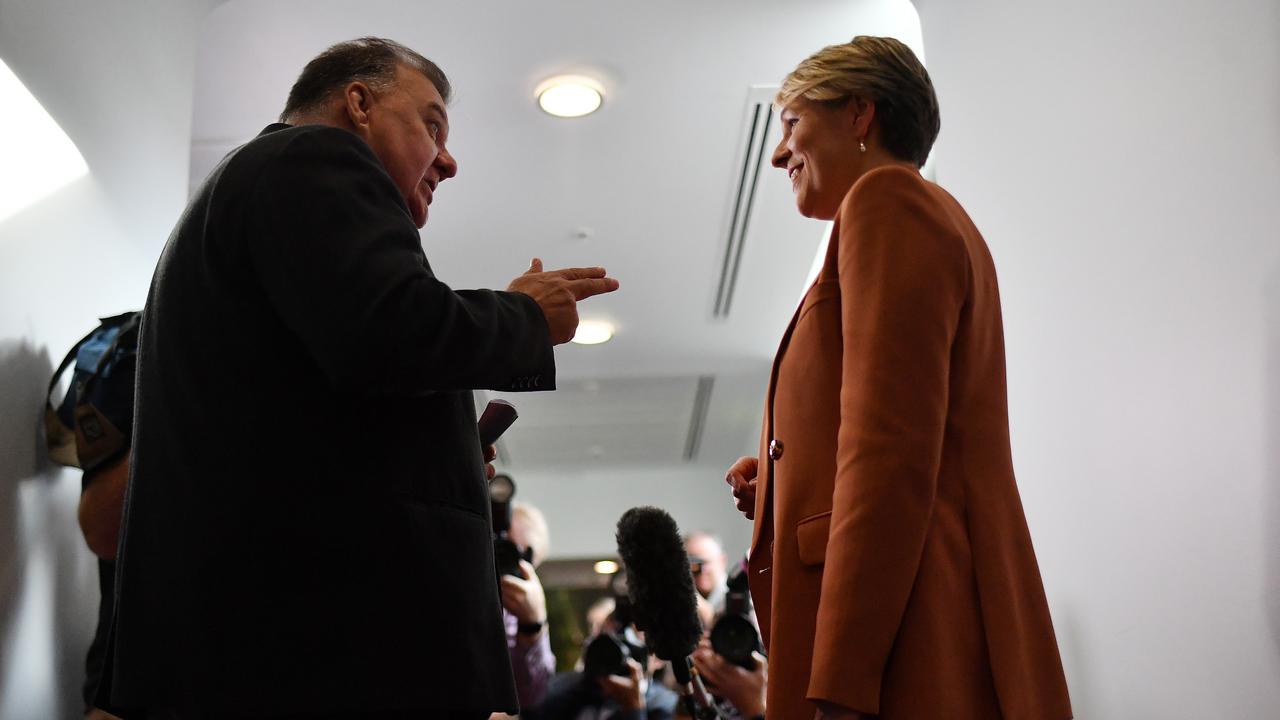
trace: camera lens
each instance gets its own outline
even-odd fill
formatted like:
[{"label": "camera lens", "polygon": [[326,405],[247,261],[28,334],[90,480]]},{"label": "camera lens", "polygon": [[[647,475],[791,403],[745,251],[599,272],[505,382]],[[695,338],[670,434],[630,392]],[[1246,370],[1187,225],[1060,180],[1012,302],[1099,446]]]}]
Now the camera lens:
[{"label": "camera lens", "polygon": [[727,615],[720,618],[713,627],[710,634],[711,645],[716,653],[730,662],[746,669],[753,669],[756,663],[751,654],[759,648],[758,636],[753,625],[743,616]]}]

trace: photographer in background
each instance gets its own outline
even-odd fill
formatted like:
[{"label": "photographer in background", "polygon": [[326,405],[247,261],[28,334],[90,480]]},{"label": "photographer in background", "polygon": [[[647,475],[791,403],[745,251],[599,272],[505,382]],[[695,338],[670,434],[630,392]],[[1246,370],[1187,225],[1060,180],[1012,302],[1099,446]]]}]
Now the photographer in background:
[{"label": "photographer in background", "polygon": [[707,632],[692,658],[695,668],[727,717],[754,720],[764,718],[767,684],[767,664],[750,595],[746,564],[745,559],[735,565],[722,586],[723,609],[711,621],[703,621]]},{"label": "photographer in background", "polygon": [[708,600],[716,613],[723,611],[724,605],[727,560],[722,543],[718,537],[704,531],[694,531],[685,536],[685,549],[689,557],[694,583],[699,595]]},{"label": "photographer in background", "polygon": [[630,624],[625,606],[620,614],[617,606],[602,620],[599,615],[613,598],[607,598],[594,604],[587,614],[588,625],[593,631],[585,645],[581,670],[558,674],[553,678],[541,703],[522,712],[521,720],[670,720],[674,718],[678,699],[676,694],[651,678],[645,670],[651,659],[642,637]]},{"label": "photographer in background", "polygon": [[508,537],[521,551],[530,550],[532,561],[520,560],[519,567],[522,577],[502,575],[500,587],[507,641],[520,707],[527,708],[536,705],[546,693],[548,682],[555,672],[555,658],[550,646],[545,593],[535,570],[545,559],[549,551],[549,530],[544,516],[536,507],[515,500],[511,505],[511,521]]},{"label": "photographer in background", "polygon": [[724,701],[721,706],[730,705],[730,716],[748,720],[762,720],[765,716],[765,702],[767,687],[767,662],[765,657],[756,651],[752,656],[756,666],[752,669],[747,669],[730,662],[713,650],[705,641],[694,653],[692,658],[695,668],[713,694]]}]

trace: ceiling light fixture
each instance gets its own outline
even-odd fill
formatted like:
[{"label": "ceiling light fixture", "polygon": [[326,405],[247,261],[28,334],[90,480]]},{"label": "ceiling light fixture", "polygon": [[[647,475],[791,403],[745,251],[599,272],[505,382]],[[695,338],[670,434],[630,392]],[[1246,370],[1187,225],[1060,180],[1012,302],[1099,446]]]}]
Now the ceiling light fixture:
[{"label": "ceiling light fixture", "polygon": [[616,573],[620,570],[618,562],[609,560],[605,560],[594,563],[593,570],[598,574],[605,575],[611,575]]},{"label": "ceiling light fixture", "polygon": [[603,102],[604,89],[600,82],[588,77],[575,75],[554,76],[544,81],[537,87],[535,94],[542,110],[554,116],[568,118],[585,116],[597,110]]},{"label": "ceiling light fixture", "polygon": [[573,343],[584,345],[594,345],[606,342],[613,337],[614,329],[610,323],[601,321],[588,321],[580,321],[575,335],[572,340]]}]

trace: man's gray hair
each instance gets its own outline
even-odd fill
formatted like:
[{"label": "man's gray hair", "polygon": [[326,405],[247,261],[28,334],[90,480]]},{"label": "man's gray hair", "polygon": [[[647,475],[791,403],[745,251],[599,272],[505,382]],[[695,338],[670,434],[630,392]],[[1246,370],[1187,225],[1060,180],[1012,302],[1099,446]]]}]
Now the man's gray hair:
[{"label": "man's gray hair", "polygon": [[420,54],[397,42],[377,37],[365,37],[331,46],[307,64],[292,87],[280,120],[285,122],[318,109],[336,93],[350,83],[357,81],[363,82],[375,90],[384,90],[394,85],[397,66],[402,65],[422,73],[434,86],[446,103],[450,100],[451,86],[442,70],[434,63]]}]

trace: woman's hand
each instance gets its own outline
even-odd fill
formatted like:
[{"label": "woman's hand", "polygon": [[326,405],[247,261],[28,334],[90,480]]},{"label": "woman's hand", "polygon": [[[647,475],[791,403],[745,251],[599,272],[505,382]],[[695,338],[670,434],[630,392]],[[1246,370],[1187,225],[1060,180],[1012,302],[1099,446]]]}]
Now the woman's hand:
[{"label": "woman's hand", "polygon": [[726,475],[726,481],[731,487],[737,509],[749,520],[754,520],[756,489],[756,479],[758,471],[758,458],[751,456],[745,456],[738,459],[729,469]]},{"label": "woman's hand", "polygon": [[717,694],[732,704],[743,718],[753,718],[765,715],[765,698],[767,683],[767,661],[760,653],[752,653],[757,665],[754,670],[748,670],[727,661],[708,647],[701,647],[694,652],[692,659],[699,674]]}]

